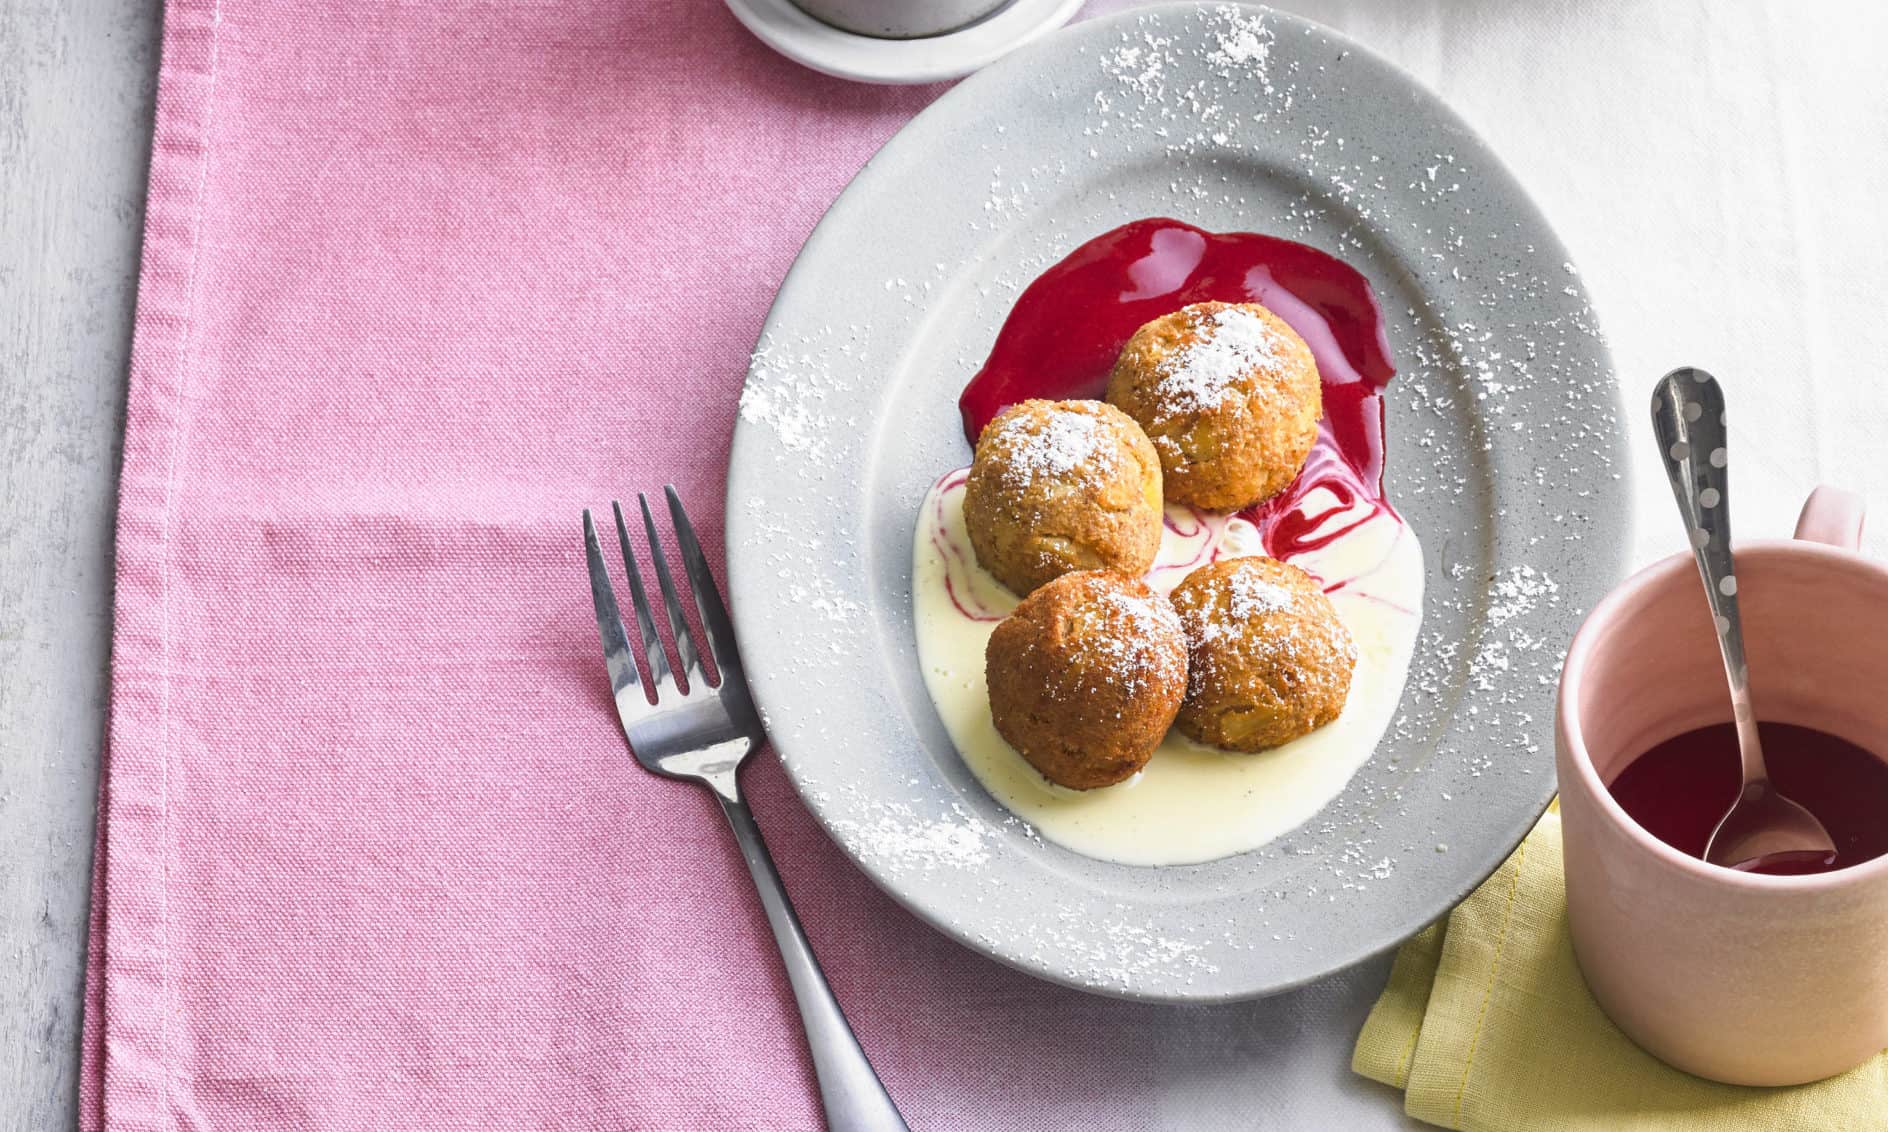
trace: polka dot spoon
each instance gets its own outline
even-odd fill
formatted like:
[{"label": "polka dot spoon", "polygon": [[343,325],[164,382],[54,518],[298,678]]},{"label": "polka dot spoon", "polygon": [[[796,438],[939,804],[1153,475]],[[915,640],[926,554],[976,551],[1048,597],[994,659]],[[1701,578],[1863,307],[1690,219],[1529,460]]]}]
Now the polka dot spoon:
[{"label": "polka dot spoon", "polygon": [[1734,567],[1728,488],[1728,454],[1723,393],[1714,378],[1703,370],[1682,367],[1664,376],[1652,397],[1652,416],[1663,465],[1668,475],[1706,589],[1729,686],[1743,772],[1743,788],[1712,834],[1703,856],[1708,862],[1732,868],[1754,869],[1782,854],[1827,857],[1836,850],[1826,829],[1807,809],[1775,790],[1767,773],[1751,696],[1738,604],[1738,584]]}]

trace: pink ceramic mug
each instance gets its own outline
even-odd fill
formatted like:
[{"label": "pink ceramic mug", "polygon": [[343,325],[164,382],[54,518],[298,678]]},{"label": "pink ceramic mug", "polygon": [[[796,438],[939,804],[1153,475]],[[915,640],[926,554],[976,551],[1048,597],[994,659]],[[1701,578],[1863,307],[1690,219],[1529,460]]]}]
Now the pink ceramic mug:
[{"label": "pink ceramic mug", "polygon": [[[1556,734],[1569,922],[1576,954],[1593,995],[1616,1024],[1639,1045],[1671,1065],[1718,1081],[1754,1085],[1798,1084],[1845,1071],[1888,1046],[1888,856],[1818,876],[1767,876],[1721,869],[1674,850],[1643,830],[1613,799],[1606,786],[1634,757],[1681,732],[1730,719],[1730,702],[1693,556],[1682,553],[1655,564],[1626,581],[1593,610],[1572,641],[1559,688]],[[1755,704],[1762,719],[1817,727],[1880,754],[1888,751],[1888,567],[1856,554],[1864,512],[1860,497],[1824,486],[1808,498],[1794,540],[1739,543],[1736,568]]]}]

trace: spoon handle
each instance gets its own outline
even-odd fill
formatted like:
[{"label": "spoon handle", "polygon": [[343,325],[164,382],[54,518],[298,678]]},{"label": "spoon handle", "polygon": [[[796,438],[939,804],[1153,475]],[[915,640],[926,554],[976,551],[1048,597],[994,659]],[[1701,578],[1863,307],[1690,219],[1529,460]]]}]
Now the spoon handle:
[{"label": "spoon handle", "polygon": [[1752,703],[1737,596],[1728,487],[1728,437],[1723,394],[1714,377],[1703,370],[1687,367],[1671,371],[1657,384],[1652,400],[1652,416],[1663,465],[1686,525],[1711,608],[1718,641],[1729,684],[1746,785],[1768,779]]}]

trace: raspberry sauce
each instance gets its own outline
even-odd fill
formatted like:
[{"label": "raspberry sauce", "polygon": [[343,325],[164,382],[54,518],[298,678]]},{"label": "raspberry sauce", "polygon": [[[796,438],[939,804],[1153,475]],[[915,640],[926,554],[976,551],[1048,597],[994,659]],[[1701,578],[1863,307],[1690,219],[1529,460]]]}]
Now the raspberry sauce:
[{"label": "raspberry sauce", "polygon": [[[1383,498],[1383,389],[1394,374],[1379,310],[1364,276],[1343,262],[1307,245],[1254,233],[1211,233],[1173,219],[1138,220],[1093,238],[1041,275],[1019,296],[986,361],[959,398],[965,433],[973,447],[984,426],[1004,409],[1027,398],[1100,399],[1120,349],[1141,325],[1195,302],[1215,301],[1261,303],[1293,328],[1309,345],[1321,377],[1324,415],[1318,439],[1297,479],[1284,491],[1242,514],[1260,529],[1267,553],[1282,560],[1325,545],[1390,506]],[[1319,488],[1330,494],[1307,507]],[[1325,521],[1345,514],[1341,525]]]},{"label": "raspberry sauce", "polygon": [[[1824,823],[1837,848],[1829,859],[1792,853],[1787,860],[1766,859],[1747,870],[1775,875],[1818,873],[1855,865],[1888,853],[1888,765],[1865,749],[1814,728],[1763,721],[1758,725],[1767,767],[1775,788],[1807,809]],[[1727,722],[1687,732],[1653,747],[1626,766],[1608,787],[1616,800],[1644,829],[1679,851],[1702,859],[1708,838],[1741,789],[1741,771],[1734,725]]]}]

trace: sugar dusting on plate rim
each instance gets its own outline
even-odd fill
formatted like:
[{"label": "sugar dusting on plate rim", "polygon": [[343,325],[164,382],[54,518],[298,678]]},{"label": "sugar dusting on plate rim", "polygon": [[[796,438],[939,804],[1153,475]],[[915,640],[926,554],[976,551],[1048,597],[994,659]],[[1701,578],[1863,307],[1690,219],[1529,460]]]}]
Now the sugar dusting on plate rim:
[{"label": "sugar dusting on plate rim", "polygon": [[[1082,115],[1087,158],[1106,166],[1113,139],[1152,134],[1175,169],[1169,189],[1178,215],[1192,202],[1247,207],[1236,180],[1214,169],[1219,158],[1244,152],[1291,152],[1295,170],[1320,191],[1303,193],[1279,215],[1254,216],[1253,229],[1362,251],[1375,224],[1419,225],[1427,269],[1466,286],[1475,239],[1499,240],[1465,202],[1477,172],[1466,155],[1440,151],[1414,169],[1398,169],[1296,112],[1347,90],[1333,71],[1349,51],[1316,65],[1277,52],[1278,34],[1327,35],[1321,28],[1254,8],[1225,5],[1177,15],[1172,10],[1121,21],[1113,44],[1091,52],[1101,79]],[[1522,270],[1494,273],[1474,303],[1451,305],[1446,321],[1433,311],[1401,311],[1415,333],[1388,393],[1401,427],[1436,469],[1397,490],[1405,494],[1463,493],[1478,454],[1450,448],[1422,417],[1449,418],[1471,408],[1485,430],[1547,428],[1587,473],[1619,479],[1611,454],[1617,407],[1609,372],[1568,346],[1581,338],[1604,343],[1569,262],[1553,278]],[[1405,700],[1385,742],[1439,730],[1450,671],[1463,672],[1474,695],[1455,718],[1469,741],[1438,749],[1429,761],[1456,759],[1471,777],[1497,771],[1517,751],[1536,756],[1548,722],[1525,710],[1558,680],[1559,647],[1528,628],[1539,612],[1561,609],[1562,585],[1532,564],[1506,563],[1478,585],[1460,561],[1441,567],[1460,592],[1434,587],[1431,602],[1451,606],[1481,628],[1468,639],[1426,628]],[[828,326],[758,343],[738,411],[742,424],[771,432],[782,451],[823,470],[856,453],[858,423],[839,373],[859,359],[872,327]],[[993,823],[952,802],[948,818],[923,817],[913,807],[847,794],[844,786],[802,780],[807,795],[848,815],[828,822],[849,853],[883,876],[954,869],[973,874],[988,861],[991,838],[1036,835],[1021,821]],[[1058,932],[1048,923],[1016,924],[1009,939],[982,938],[995,952],[1024,957],[1075,984],[1131,992],[1151,971],[1184,985],[1216,969],[1196,941],[1166,937],[1158,924],[1123,921],[1109,925],[1109,954],[1084,953],[1082,932]],[[1296,872],[1277,900],[1330,900],[1391,878],[1416,855],[1448,852],[1444,840],[1388,845],[1368,834]],[[858,550],[781,540],[763,553],[811,602],[828,610],[834,654],[865,645],[864,608],[856,599],[820,587],[825,566]],[[1076,173],[1064,158],[1021,169],[992,168],[982,226],[995,233],[1034,210]],[[1080,239],[1071,232],[1060,246],[1018,256],[979,296],[1004,302]],[[916,278],[887,278],[883,288],[915,311],[937,298],[954,269],[943,262]],[[1551,292],[1574,299],[1570,314],[1521,327],[1502,318],[1507,303]],[[1549,380],[1566,393],[1561,413],[1549,421],[1509,412],[1515,392]],[[1424,789],[1424,765],[1410,764],[1398,785],[1359,798],[1351,809],[1366,816]],[[1574,505],[1548,517],[1560,539],[1578,540],[1595,515]],[[1289,929],[1213,940],[1232,951],[1292,943]],[[1176,66],[1191,41],[1200,45],[1206,74]],[[1319,824],[1317,836],[1355,825],[1348,811]],[[763,534],[772,521],[749,499],[750,519]],[[958,361],[967,376],[980,360],[965,343]],[[1307,857],[1315,851],[1281,843],[1276,852]],[[1544,459],[1533,471],[1540,486],[1551,473]],[[1528,546],[1554,536],[1535,531]]]}]

